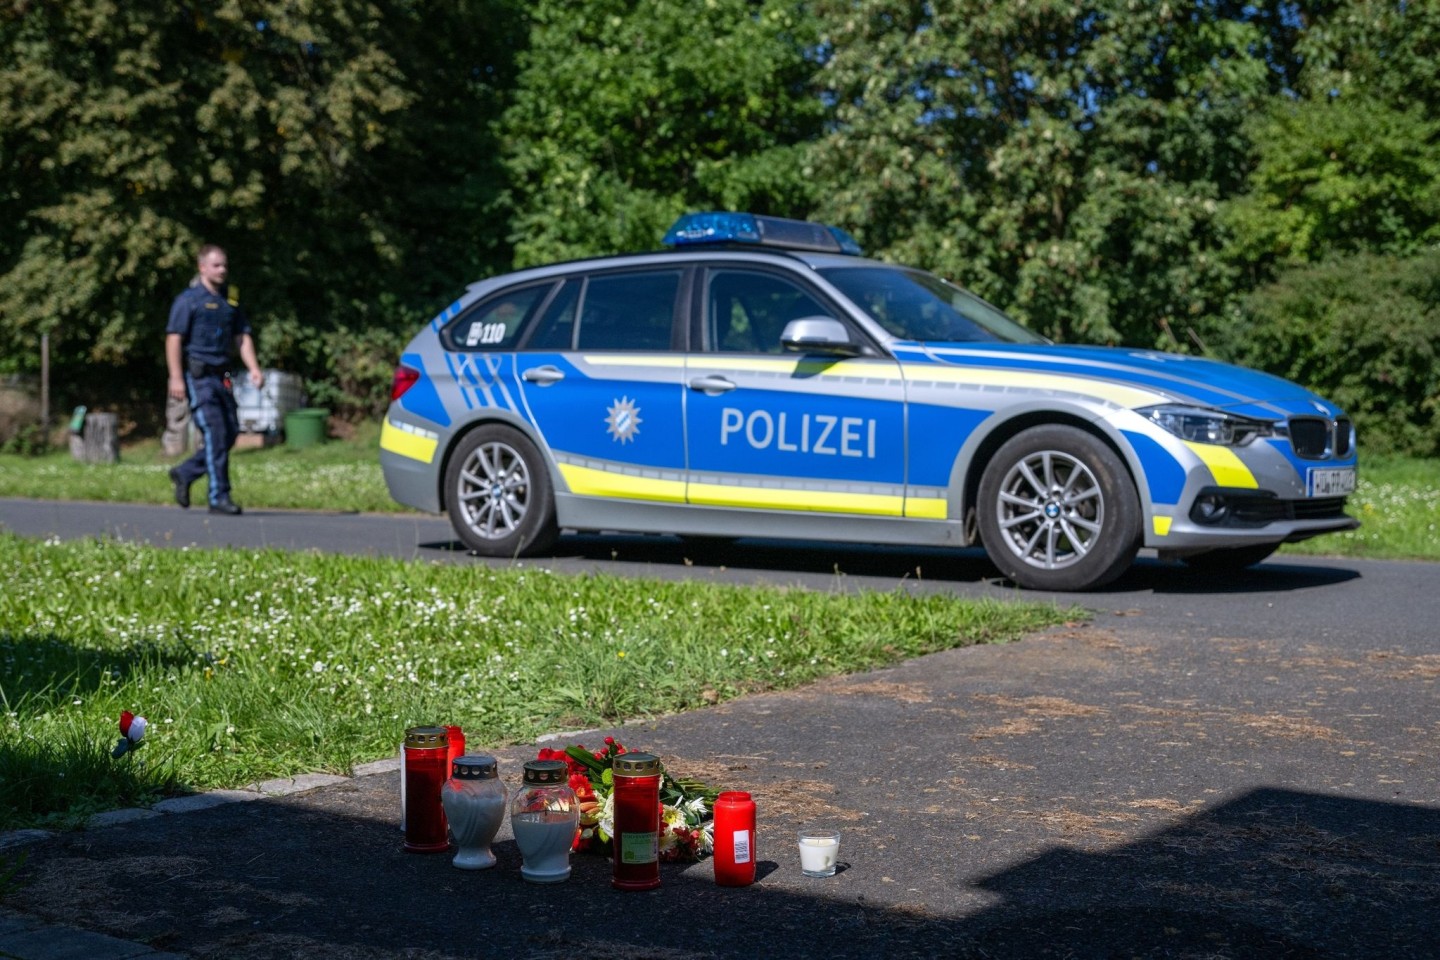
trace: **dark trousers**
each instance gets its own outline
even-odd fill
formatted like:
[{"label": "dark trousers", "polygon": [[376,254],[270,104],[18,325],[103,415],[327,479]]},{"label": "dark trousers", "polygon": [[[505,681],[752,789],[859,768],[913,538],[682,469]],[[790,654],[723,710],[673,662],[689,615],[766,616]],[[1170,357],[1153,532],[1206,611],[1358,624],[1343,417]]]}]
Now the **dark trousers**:
[{"label": "dark trousers", "polygon": [[237,439],[239,428],[236,401],[220,375],[209,374],[196,377],[186,374],[186,385],[194,422],[201,432],[202,442],[194,454],[175,469],[187,486],[203,475],[208,477],[209,487],[208,499],[211,504],[229,498],[231,487],[228,468],[230,451]]}]

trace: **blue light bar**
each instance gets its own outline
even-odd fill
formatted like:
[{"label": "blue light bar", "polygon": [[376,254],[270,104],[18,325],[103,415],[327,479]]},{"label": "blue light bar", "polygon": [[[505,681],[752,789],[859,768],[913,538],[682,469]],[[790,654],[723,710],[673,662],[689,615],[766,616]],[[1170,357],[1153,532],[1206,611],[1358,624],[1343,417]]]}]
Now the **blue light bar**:
[{"label": "blue light bar", "polygon": [[746,244],[775,248],[860,256],[861,249],[857,242],[842,229],[812,222],[734,212],[708,212],[683,215],[669,230],[662,241],[665,245],[677,247],[732,244]]}]

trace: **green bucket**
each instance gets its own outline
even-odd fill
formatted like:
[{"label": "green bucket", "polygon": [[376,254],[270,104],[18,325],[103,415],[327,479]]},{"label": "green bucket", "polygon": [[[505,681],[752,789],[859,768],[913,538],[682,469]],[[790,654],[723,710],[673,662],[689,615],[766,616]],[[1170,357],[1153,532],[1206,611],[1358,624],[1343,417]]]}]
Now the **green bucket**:
[{"label": "green bucket", "polygon": [[331,411],[323,408],[302,408],[287,413],[284,418],[285,440],[287,446],[297,449],[307,448],[324,442],[326,421]]}]

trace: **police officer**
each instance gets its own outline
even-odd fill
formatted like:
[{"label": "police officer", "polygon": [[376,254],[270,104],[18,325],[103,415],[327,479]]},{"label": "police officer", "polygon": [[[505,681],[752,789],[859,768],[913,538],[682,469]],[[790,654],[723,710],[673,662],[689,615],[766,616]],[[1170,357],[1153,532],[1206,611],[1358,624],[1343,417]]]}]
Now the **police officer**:
[{"label": "police officer", "polygon": [[169,471],[176,501],[183,509],[190,506],[190,485],[202,475],[208,475],[210,513],[240,515],[241,507],[231,501],[228,458],[238,434],[237,404],[230,390],[229,369],[232,346],[248,370],[249,381],[258,389],[265,381],[257,360],[248,320],[238,304],[238,295],[227,284],[228,264],[225,252],[219,246],[206,244],[198,251],[197,266],[200,282],[184,290],[173,302],[166,330],[166,354],[169,397],[188,400],[194,421],[201,431],[203,443],[193,456]]}]

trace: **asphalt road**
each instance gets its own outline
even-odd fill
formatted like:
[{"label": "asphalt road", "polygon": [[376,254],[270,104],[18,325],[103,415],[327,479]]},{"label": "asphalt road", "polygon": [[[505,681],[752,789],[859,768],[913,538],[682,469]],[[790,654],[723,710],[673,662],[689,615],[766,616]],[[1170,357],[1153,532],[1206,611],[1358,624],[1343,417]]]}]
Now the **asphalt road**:
[{"label": "asphalt road", "polygon": [[[1055,594],[1021,591],[998,577],[981,552],[746,540],[727,546],[695,545],[666,536],[563,536],[553,555],[519,562],[574,573],[593,571],[658,578],[796,584],[818,589],[915,589],[972,597],[1019,598],[1078,605],[1101,614],[1140,617],[1175,634],[1305,638],[1332,641],[1359,635],[1418,650],[1440,650],[1440,565],[1418,563],[1282,556],[1234,576],[1205,575],[1143,555],[1126,575],[1103,591],[1087,594]],[[465,564],[510,564],[467,555],[445,519],[417,514],[381,515],[252,510],[237,518],[210,515],[203,509],[118,504],[0,499],[0,528],[28,537],[105,537],[169,547],[269,548],[377,555]]]},{"label": "asphalt road", "polygon": [[[159,950],[198,957],[432,960],[477,956],[681,960],[933,958],[1432,958],[1440,929],[1440,565],[1325,559],[1279,560],[1237,577],[1207,578],[1145,558],[1107,592],[1054,597],[1096,611],[1091,621],[1006,644],[949,650],[882,670],[569,738],[596,744],[607,731],[663,756],[672,772],[755,794],[759,810],[757,883],[740,891],[714,885],[709,863],[663,865],[661,890],[640,895],[612,892],[605,860],[575,856],[572,881],[543,889],[520,880],[518,852],[505,827],[497,839],[498,868],[473,874],[399,851],[395,772],[379,772],[299,794],[66,834],[30,846],[23,886],[5,901],[26,918],[98,931]],[[573,537],[533,564],[565,570],[855,589],[912,589],[1001,598],[1037,597],[997,582],[981,555],[749,541],[705,553],[670,538]],[[442,519],[254,511],[235,519],[170,508],[0,500],[0,528],[35,537],[107,536],[170,546],[315,549],[471,564]],[[799,876],[793,830],[823,824],[841,828],[841,873],[820,882]],[[495,749],[511,787],[531,746]],[[61,954],[11,952],[28,960],[56,960]]]}]

